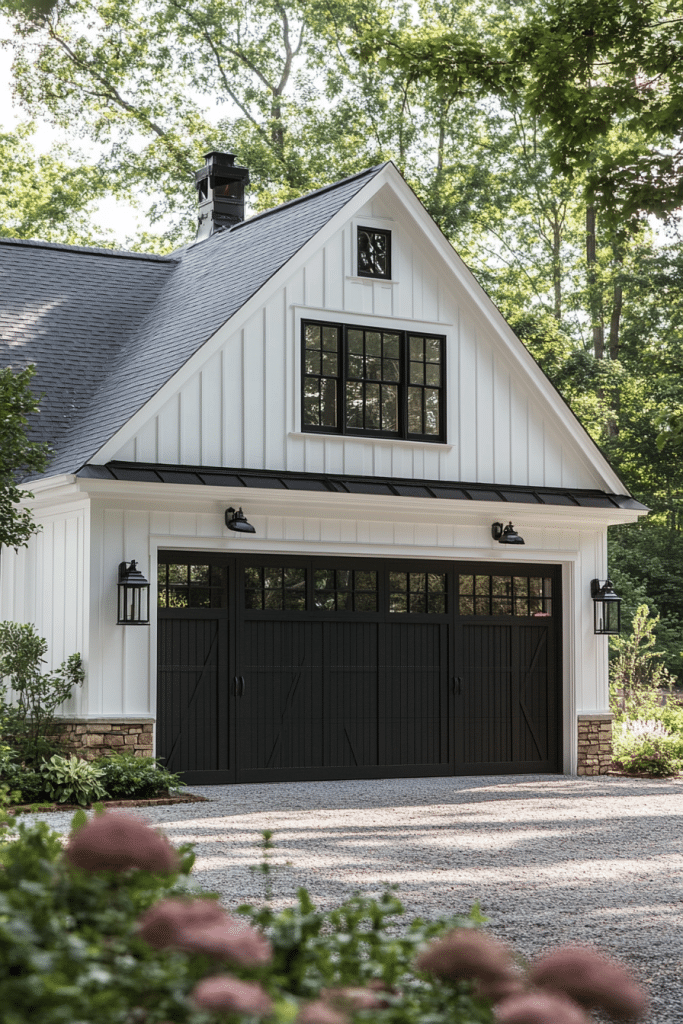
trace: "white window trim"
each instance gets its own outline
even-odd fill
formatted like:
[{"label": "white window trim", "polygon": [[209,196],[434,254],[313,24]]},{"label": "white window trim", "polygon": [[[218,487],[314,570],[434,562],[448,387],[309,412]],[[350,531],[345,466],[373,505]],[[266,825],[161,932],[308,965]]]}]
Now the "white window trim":
[{"label": "white window trim", "polygon": [[[302,320],[308,319],[361,327],[376,327],[386,329],[390,326],[403,331],[428,334],[438,334],[445,337],[447,368],[454,348],[455,332],[453,323],[420,321],[403,318],[370,314],[360,314],[320,307],[291,305],[294,316],[294,377],[292,390],[294,402],[291,430],[287,434],[293,439],[310,441],[315,438],[321,442],[333,441],[417,447],[444,452],[454,447],[450,442],[434,442],[401,438],[365,437],[361,435],[331,434],[303,431],[301,410]],[[447,436],[451,436],[451,413],[448,407],[446,413]]]},{"label": "white window trim", "polygon": [[[400,231],[395,221],[382,218],[364,217],[357,217],[352,219],[350,265],[352,274],[347,275],[347,279],[363,283],[385,285],[399,284],[399,280],[396,275],[400,238]],[[357,240],[359,227],[366,227],[391,232],[391,261],[392,277],[388,278],[359,275],[358,270],[358,245]]]}]

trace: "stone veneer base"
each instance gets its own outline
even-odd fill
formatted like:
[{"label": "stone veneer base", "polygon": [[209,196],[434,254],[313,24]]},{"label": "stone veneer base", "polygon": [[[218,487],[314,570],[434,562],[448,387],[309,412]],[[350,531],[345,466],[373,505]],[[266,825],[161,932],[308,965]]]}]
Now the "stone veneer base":
[{"label": "stone veneer base", "polygon": [[56,721],[57,730],[68,749],[89,760],[105,755],[126,752],[131,752],[138,756],[153,756],[153,733],[154,719],[150,718],[129,717],[124,718],[100,718],[94,719],[60,718]]},{"label": "stone veneer base", "polygon": [[578,746],[577,775],[599,775],[606,774],[612,764],[612,726],[614,715],[610,713],[594,714],[581,714],[577,716],[578,734]]}]

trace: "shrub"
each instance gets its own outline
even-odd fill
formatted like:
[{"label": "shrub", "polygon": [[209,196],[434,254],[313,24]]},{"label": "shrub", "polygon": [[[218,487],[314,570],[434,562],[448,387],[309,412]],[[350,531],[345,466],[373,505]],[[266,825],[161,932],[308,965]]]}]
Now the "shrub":
[{"label": "shrub", "polygon": [[420,919],[401,930],[391,920],[404,910],[391,890],[377,900],[357,895],[327,913],[317,910],[302,887],[295,905],[282,911],[242,906],[240,919],[228,914],[211,896],[198,890],[189,877],[194,857],[187,845],[168,858],[169,846],[155,831],[128,815],[97,815],[89,820],[82,810],[75,815],[66,852],[58,836],[43,823],[12,825],[13,839],[0,847],[0,999],[6,1024],[71,1024],[75,1021],[102,1024],[210,1024],[266,1015],[276,1024],[351,1024],[351,1019],[388,1024],[493,1024],[492,1003],[499,1004],[499,1021],[532,1020],[545,1024],[583,1020],[580,1006],[602,1008],[621,1020],[638,1020],[644,1009],[644,994],[620,965],[583,946],[556,950],[523,973],[508,949],[476,928],[482,920],[476,907],[469,916],[426,922]]},{"label": "shrub", "polygon": [[617,716],[632,719],[655,716],[659,708],[659,689],[670,688],[675,680],[661,663],[662,653],[653,649],[656,643],[655,629],[660,620],[658,616],[651,619],[648,605],[639,605],[633,620],[632,633],[626,637],[613,637],[611,645],[615,655],[610,664],[610,707]]},{"label": "shrub", "polygon": [[[72,694],[73,686],[82,684],[85,674],[80,655],[74,653],[55,671],[43,674],[41,670],[48,643],[37,634],[33,625],[5,621],[0,623],[0,679],[6,680],[0,686],[0,732],[17,752],[21,761],[34,768],[38,767],[41,760],[62,749],[60,741],[54,735],[56,711]],[[16,695],[16,702],[10,703],[5,700],[8,683]]]},{"label": "shrub", "polygon": [[44,761],[40,768],[46,792],[58,803],[66,803],[89,804],[106,796],[107,792],[101,782],[103,772],[94,765],[73,755],[68,759],[54,754],[49,761]]},{"label": "shrub", "polygon": [[672,734],[661,721],[654,719],[648,720],[625,720],[614,725],[613,740],[613,759],[623,770],[631,772],[641,772],[653,775],[664,776],[677,774],[683,766],[683,761],[680,756],[681,738]]},{"label": "shrub", "polygon": [[160,766],[157,759],[150,757],[138,757],[131,753],[124,753],[100,757],[93,762],[102,772],[102,782],[110,798],[115,799],[148,799],[170,791],[176,790],[185,785],[177,775]]}]

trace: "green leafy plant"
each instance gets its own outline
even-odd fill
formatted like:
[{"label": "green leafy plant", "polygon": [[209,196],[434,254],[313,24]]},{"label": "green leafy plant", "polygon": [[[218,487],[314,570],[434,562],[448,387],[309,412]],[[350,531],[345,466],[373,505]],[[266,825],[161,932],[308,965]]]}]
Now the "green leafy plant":
[{"label": "green leafy plant", "polygon": [[[22,761],[35,769],[43,758],[61,750],[61,746],[55,735],[57,709],[71,697],[74,686],[83,684],[85,673],[80,654],[73,654],[54,671],[43,674],[42,667],[48,644],[36,631],[33,625],[13,622],[0,622],[0,677],[4,680],[2,697],[0,697],[0,731],[3,737],[17,752]],[[11,702],[6,699],[8,685],[15,692],[16,700]]]},{"label": "green leafy plant", "polygon": [[99,757],[92,762],[102,773],[102,783],[111,799],[146,799],[177,790],[185,785],[177,774],[171,772],[159,764],[159,760],[151,757],[138,757],[131,753],[122,753]]},{"label": "green leafy plant", "polygon": [[651,618],[649,608],[645,603],[636,608],[631,635],[624,637],[613,637],[612,641],[616,654],[610,664],[610,701],[612,710],[617,716],[635,720],[654,717],[660,709],[658,690],[670,687],[671,679],[667,670],[661,663],[662,653],[654,650],[656,639],[655,631],[660,616]]},{"label": "green leafy plant", "polygon": [[46,792],[59,803],[67,803],[88,804],[107,796],[107,792],[101,782],[103,771],[91,763],[73,755],[68,759],[54,754],[49,761],[44,761],[41,767]]},{"label": "green leafy plant", "polygon": [[672,734],[660,720],[626,720],[615,724],[613,734],[613,759],[624,771],[660,776],[669,776],[677,774],[683,767],[683,762],[680,737]]}]

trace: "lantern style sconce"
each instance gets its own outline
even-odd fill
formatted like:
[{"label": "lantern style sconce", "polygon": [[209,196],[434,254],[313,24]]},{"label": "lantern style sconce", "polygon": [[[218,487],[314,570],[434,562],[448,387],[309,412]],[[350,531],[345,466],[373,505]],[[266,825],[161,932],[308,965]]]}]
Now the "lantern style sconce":
[{"label": "lantern style sconce", "polygon": [[255,534],[255,529],[247,520],[241,508],[236,511],[232,506],[225,511],[225,522],[228,529],[235,532],[244,533]]},{"label": "lantern style sconce", "polygon": [[511,522],[505,527],[499,521],[492,525],[492,538],[502,544],[524,545],[526,543],[521,536],[517,534]]},{"label": "lantern style sconce", "polygon": [[620,631],[620,612],[621,600],[614,591],[612,583],[609,579],[602,581],[595,579],[591,581],[591,594],[594,604],[594,633],[601,635],[618,635]]},{"label": "lantern style sconce", "polygon": [[130,625],[149,625],[149,594],[150,584],[138,569],[136,561],[132,559],[131,563],[121,562],[119,566],[118,581],[118,617],[117,624]]}]

